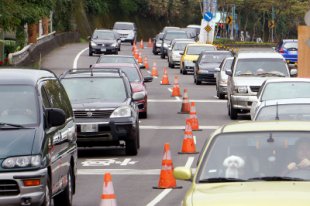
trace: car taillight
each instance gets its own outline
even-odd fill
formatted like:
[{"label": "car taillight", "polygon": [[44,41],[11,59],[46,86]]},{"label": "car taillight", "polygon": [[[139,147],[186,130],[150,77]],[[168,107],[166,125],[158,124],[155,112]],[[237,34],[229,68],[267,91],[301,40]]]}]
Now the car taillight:
[{"label": "car taillight", "polygon": [[279,48],[279,53],[284,53],[284,49],[282,47],[280,50]]}]

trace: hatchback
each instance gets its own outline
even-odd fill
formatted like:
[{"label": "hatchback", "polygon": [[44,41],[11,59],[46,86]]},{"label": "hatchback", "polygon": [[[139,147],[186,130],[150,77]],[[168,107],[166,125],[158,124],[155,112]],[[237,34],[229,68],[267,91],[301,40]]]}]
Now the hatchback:
[{"label": "hatchback", "polygon": [[279,42],[277,46],[276,45],[275,50],[283,56],[287,62],[288,63],[293,64],[297,62],[298,58],[298,40],[296,39],[283,39],[283,40]]}]

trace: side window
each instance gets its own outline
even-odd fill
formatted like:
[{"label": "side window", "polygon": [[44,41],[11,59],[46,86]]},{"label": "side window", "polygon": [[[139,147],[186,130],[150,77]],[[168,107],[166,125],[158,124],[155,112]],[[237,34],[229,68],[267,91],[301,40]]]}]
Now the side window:
[{"label": "side window", "polygon": [[41,89],[42,100],[44,108],[50,108],[51,106],[49,100],[49,99],[43,86]]},{"label": "side window", "polygon": [[56,80],[49,80],[45,82],[44,87],[45,90],[48,97],[49,97],[49,101],[51,105],[51,107],[63,109],[66,114],[66,116],[67,118],[73,116],[72,112],[72,108],[68,97],[62,85]]}]

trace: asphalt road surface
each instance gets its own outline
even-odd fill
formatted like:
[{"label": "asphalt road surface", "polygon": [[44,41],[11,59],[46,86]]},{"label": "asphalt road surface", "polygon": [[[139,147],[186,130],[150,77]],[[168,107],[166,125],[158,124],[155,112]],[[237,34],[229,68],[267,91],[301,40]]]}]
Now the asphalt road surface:
[{"label": "asphalt road surface", "polygon": [[[160,81],[163,73],[163,68],[168,66],[167,59],[161,59],[159,55],[153,55],[150,48],[143,48],[142,53],[143,57],[147,56],[150,66],[156,61],[159,74],[159,78],[155,78],[153,82],[147,83],[148,95],[148,119],[140,119],[140,135],[141,147],[137,156],[125,156],[123,148],[79,148],[78,157],[79,155],[78,166],[77,189],[73,202],[75,206],[94,206],[99,205],[103,186],[103,176],[105,172],[111,172],[118,206],[146,206],[160,205],[169,206],[180,205],[185,194],[191,182],[177,181],[177,186],[182,186],[182,189],[164,189],[166,190],[152,189],[158,184],[161,167],[161,162],[163,155],[163,148],[165,143],[170,143],[173,163],[174,167],[179,166],[185,166],[195,168],[199,154],[191,155],[184,155],[177,154],[181,149],[185,125],[185,119],[190,115],[186,114],[178,114],[181,108],[182,98],[171,97],[171,91],[172,85],[160,85]],[[216,96],[215,85],[201,84],[203,85],[194,85],[193,75],[180,75],[178,67],[171,69],[167,68],[170,83],[173,83],[174,76],[178,74],[181,94],[186,87],[188,90],[189,100],[196,102],[196,108],[200,126],[203,131],[194,131],[197,151],[201,151],[203,145],[212,131],[216,128],[231,121],[227,114],[226,100],[219,100]],[[43,58],[42,66],[52,70],[58,75],[70,68],[87,68],[96,61],[100,55],[88,56],[88,44],[82,43],[77,44],[68,44],[51,52],[51,53]],[[131,44],[122,44],[121,51],[119,54],[131,54]],[[238,120],[249,120],[249,117],[243,116]],[[147,70],[143,70],[143,74],[147,74]]]}]

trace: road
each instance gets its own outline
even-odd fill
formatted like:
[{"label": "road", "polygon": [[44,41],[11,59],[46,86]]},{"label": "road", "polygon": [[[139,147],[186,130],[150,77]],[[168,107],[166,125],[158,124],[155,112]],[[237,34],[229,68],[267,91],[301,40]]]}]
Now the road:
[{"label": "road", "polygon": [[[156,61],[160,78],[156,78],[151,82],[147,84],[149,102],[148,109],[148,118],[140,120],[140,135],[141,147],[137,156],[125,156],[122,148],[80,148],[78,154],[79,158],[78,163],[77,191],[74,197],[74,206],[95,206],[100,204],[100,200],[103,184],[103,176],[105,172],[111,172],[113,180],[114,190],[117,197],[117,202],[119,206],[139,206],[166,205],[172,206],[180,204],[186,192],[191,182],[177,181],[177,185],[184,187],[181,189],[167,189],[165,190],[153,189],[158,183],[164,144],[170,143],[171,150],[174,167],[179,166],[187,166],[195,169],[199,154],[191,155],[182,155],[178,154],[181,148],[184,134],[185,120],[189,114],[178,114],[181,108],[182,98],[171,97],[171,91],[172,85],[160,85],[160,79],[163,73],[163,67],[167,67],[167,59],[160,59],[160,56],[153,55],[150,48],[146,48],[142,50],[143,56],[147,56],[150,66]],[[219,100],[216,96],[215,85],[211,85],[203,84],[198,86],[194,84],[192,75],[180,75],[178,68],[173,69],[168,69],[169,82],[173,83],[173,79],[174,75],[178,75],[182,94],[184,87],[188,89],[189,101],[196,101],[196,108],[200,126],[203,130],[194,132],[196,139],[196,145],[197,151],[201,151],[204,143],[215,128],[221,125],[231,122],[227,114],[226,100]],[[87,68],[97,60],[98,56],[89,57],[87,48],[89,44],[81,43],[76,44],[68,44],[51,52],[51,53],[43,58],[42,66],[52,70],[59,75],[67,69],[74,67],[79,68]],[[122,44],[122,50],[119,54],[131,54],[131,46],[128,44]],[[248,120],[248,117],[242,117],[238,120]],[[143,70],[144,74],[148,71]]]}]

